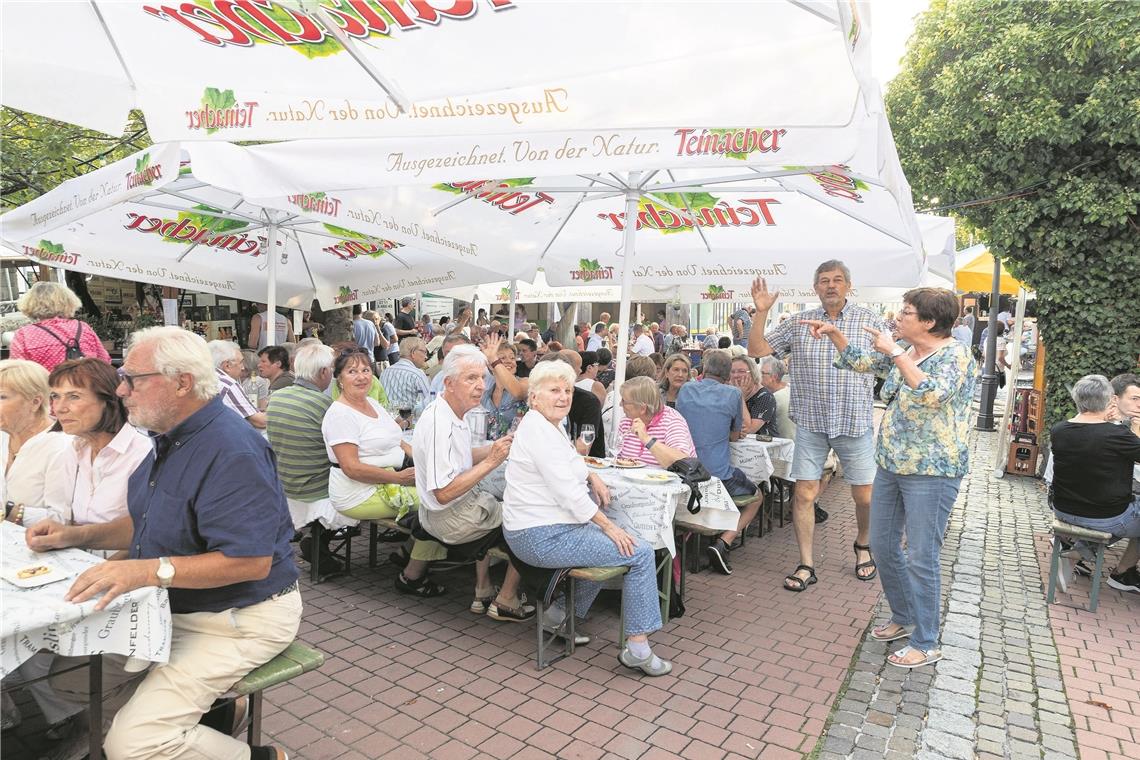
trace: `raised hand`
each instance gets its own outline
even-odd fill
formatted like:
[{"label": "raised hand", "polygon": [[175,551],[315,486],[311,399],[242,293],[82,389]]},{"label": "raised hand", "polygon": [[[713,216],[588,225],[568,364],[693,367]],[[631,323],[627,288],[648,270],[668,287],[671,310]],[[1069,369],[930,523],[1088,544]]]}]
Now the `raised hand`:
[{"label": "raised hand", "polygon": [[751,293],[754,304],[758,312],[766,312],[770,310],[779,296],[779,290],[769,291],[765,278],[761,277],[757,277],[753,282],[751,288]]},{"label": "raised hand", "polygon": [[891,337],[890,333],[886,331],[882,331],[869,327],[862,328],[873,337],[872,348],[881,353],[889,355],[899,347],[897,345]]},{"label": "raised hand", "polygon": [[482,350],[489,364],[494,362],[497,358],[498,350],[503,341],[502,337],[497,333],[492,332],[485,338]]}]

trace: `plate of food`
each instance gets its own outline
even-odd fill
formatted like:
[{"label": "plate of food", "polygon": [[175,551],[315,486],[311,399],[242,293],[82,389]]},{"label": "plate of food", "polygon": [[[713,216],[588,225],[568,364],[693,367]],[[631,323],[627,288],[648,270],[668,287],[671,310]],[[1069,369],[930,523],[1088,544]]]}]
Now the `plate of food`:
[{"label": "plate of food", "polygon": [[588,468],[595,469],[604,469],[609,468],[613,465],[608,459],[585,456],[583,459]]},{"label": "plate of food", "polygon": [[648,484],[661,485],[670,484],[678,481],[678,477],[674,474],[669,472],[657,469],[652,469],[636,470],[637,469],[624,473],[625,477],[631,480]]},{"label": "plate of food", "polygon": [[630,458],[623,458],[619,457],[614,459],[613,462],[615,467],[623,469],[635,469],[644,468],[646,464],[638,460]]},{"label": "plate of food", "polygon": [[71,576],[56,565],[46,562],[37,562],[32,564],[11,568],[4,568],[0,575],[7,581],[21,588],[32,588],[63,580]]}]

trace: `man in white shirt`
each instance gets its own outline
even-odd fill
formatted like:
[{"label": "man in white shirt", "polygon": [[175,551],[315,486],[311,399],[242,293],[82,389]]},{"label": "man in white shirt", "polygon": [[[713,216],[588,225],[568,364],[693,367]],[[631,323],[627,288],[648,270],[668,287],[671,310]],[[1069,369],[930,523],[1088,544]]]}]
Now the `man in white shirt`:
[{"label": "man in white shirt", "polygon": [[644,356],[648,356],[654,352],[654,346],[653,339],[646,333],[645,328],[642,324],[638,323],[633,325],[633,344],[631,350],[632,354]]},{"label": "man in white shirt", "polygon": [[[480,482],[508,458],[512,435],[507,435],[489,445],[473,450],[471,432],[464,418],[468,411],[480,406],[485,388],[486,359],[474,345],[456,345],[448,352],[439,376],[443,378],[444,393],[425,411],[415,429],[413,443],[417,492],[420,498],[419,521],[426,531],[445,545],[457,545],[478,541],[494,533],[501,534],[502,506],[496,498],[479,487]],[[509,566],[497,597],[490,578],[490,560],[485,556],[476,562],[476,592],[470,611],[503,621],[520,622],[532,618],[536,609],[518,599],[519,575],[513,566]]]},{"label": "man in white shirt", "polygon": [[963,319],[959,317],[955,322],[954,326],[951,331],[952,337],[970,347],[972,340],[972,330],[964,324]]},{"label": "man in white shirt", "polygon": [[586,350],[591,351],[596,351],[604,346],[604,340],[606,332],[606,324],[600,321],[594,325],[593,331],[588,340]]}]

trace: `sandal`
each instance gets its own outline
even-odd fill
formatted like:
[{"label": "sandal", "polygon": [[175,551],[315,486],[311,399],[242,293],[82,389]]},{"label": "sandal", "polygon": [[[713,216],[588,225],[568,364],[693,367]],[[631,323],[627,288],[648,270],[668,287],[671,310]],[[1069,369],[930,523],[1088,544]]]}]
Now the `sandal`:
[{"label": "sandal", "polygon": [[433,580],[426,576],[416,581],[408,581],[401,572],[395,580],[395,589],[401,593],[428,598],[439,596],[445,593],[445,587],[436,584]]},{"label": "sandal", "polygon": [[[894,623],[889,623],[884,626],[880,626],[872,629],[871,634],[871,638],[877,641],[888,642],[909,637],[911,632],[904,626]],[[894,630],[888,634],[887,630]]]},{"label": "sandal", "polygon": [[[852,543],[857,559],[859,551],[866,551],[870,559],[865,562],[855,564],[855,573],[857,578],[862,581],[871,581],[877,576],[877,566],[872,554],[869,545],[861,545],[857,541]],[[865,575],[861,575],[859,571],[865,568],[871,568],[871,572]]]},{"label": "sandal", "polygon": [[[910,646],[906,646],[899,650],[888,656],[888,662],[894,666],[911,669],[935,663],[942,659],[942,653],[940,649],[922,650]],[[913,652],[923,655],[923,659],[913,662],[905,662],[901,660]]]},{"label": "sandal", "polygon": [[[801,564],[797,566],[794,572],[785,577],[783,587],[787,590],[795,592],[802,592],[809,586],[818,582],[814,567]],[[806,579],[802,578],[795,574],[802,570],[806,570],[810,575]],[[789,582],[796,584],[797,585],[789,585]]]}]

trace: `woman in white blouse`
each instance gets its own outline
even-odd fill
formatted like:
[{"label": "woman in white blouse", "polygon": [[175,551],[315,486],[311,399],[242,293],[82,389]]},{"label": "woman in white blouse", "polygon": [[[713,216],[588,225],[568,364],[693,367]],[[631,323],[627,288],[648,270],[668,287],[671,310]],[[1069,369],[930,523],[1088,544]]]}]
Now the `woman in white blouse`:
[{"label": "woman in white blouse", "polygon": [[[346,517],[356,520],[378,519],[397,519],[410,511],[418,510],[419,500],[415,487],[415,471],[413,467],[397,470],[404,462],[405,454],[411,455],[411,446],[403,440],[401,428],[380,404],[368,395],[373,379],[371,351],[357,347],[341,351],[334,362],[333,377],[340,394],[325,413],[322,425],[327,454],[332,465],[329,480],[329,497],[333,507]],[[444,594],[444,588],[434,583],[426,574],[428,562],[446,557],[446,550],[436,542],[416,540],[412,550],[410,561],[396,580],[396,587],[400,592],[429,597]]]},{"label": "woman in white blouse", "polygon": [[[528,393],[529,410],[516,431],[507,464],[503,514],[504,535],[513,552],[524,562],[537,567],[556,568],[587,566],[630,566],[630,570],[623,580],[626,609],[627,645],[618,656],[621,663],[655,677],[671,672],[671,664],[653,655],[648,642],[648,634],[662,627],[653,550],[608,519],[600,508],[609,505],[610,497],[607,487],[595,473],[591,473],[560,426],[570,410],[576,374],[565,361],[539,362],[530,374]],[[595,583],[579,583],[576,615],[584,617],[601,587]]]},{"label": "woman in white blouse", "polygon": [[5,506],[5,518],[18,524],[28,525],[50,516],[62,521],[68,516],[45,507],[45,487],[51,478],[57,477],[57,461],[70,443],[70,436],[52,430],[53,423],[49,416],[49,400],[48,371],[36,362],[14,359],[0,361],[0,453],[5,475],[0,481],[0,500]]}]

